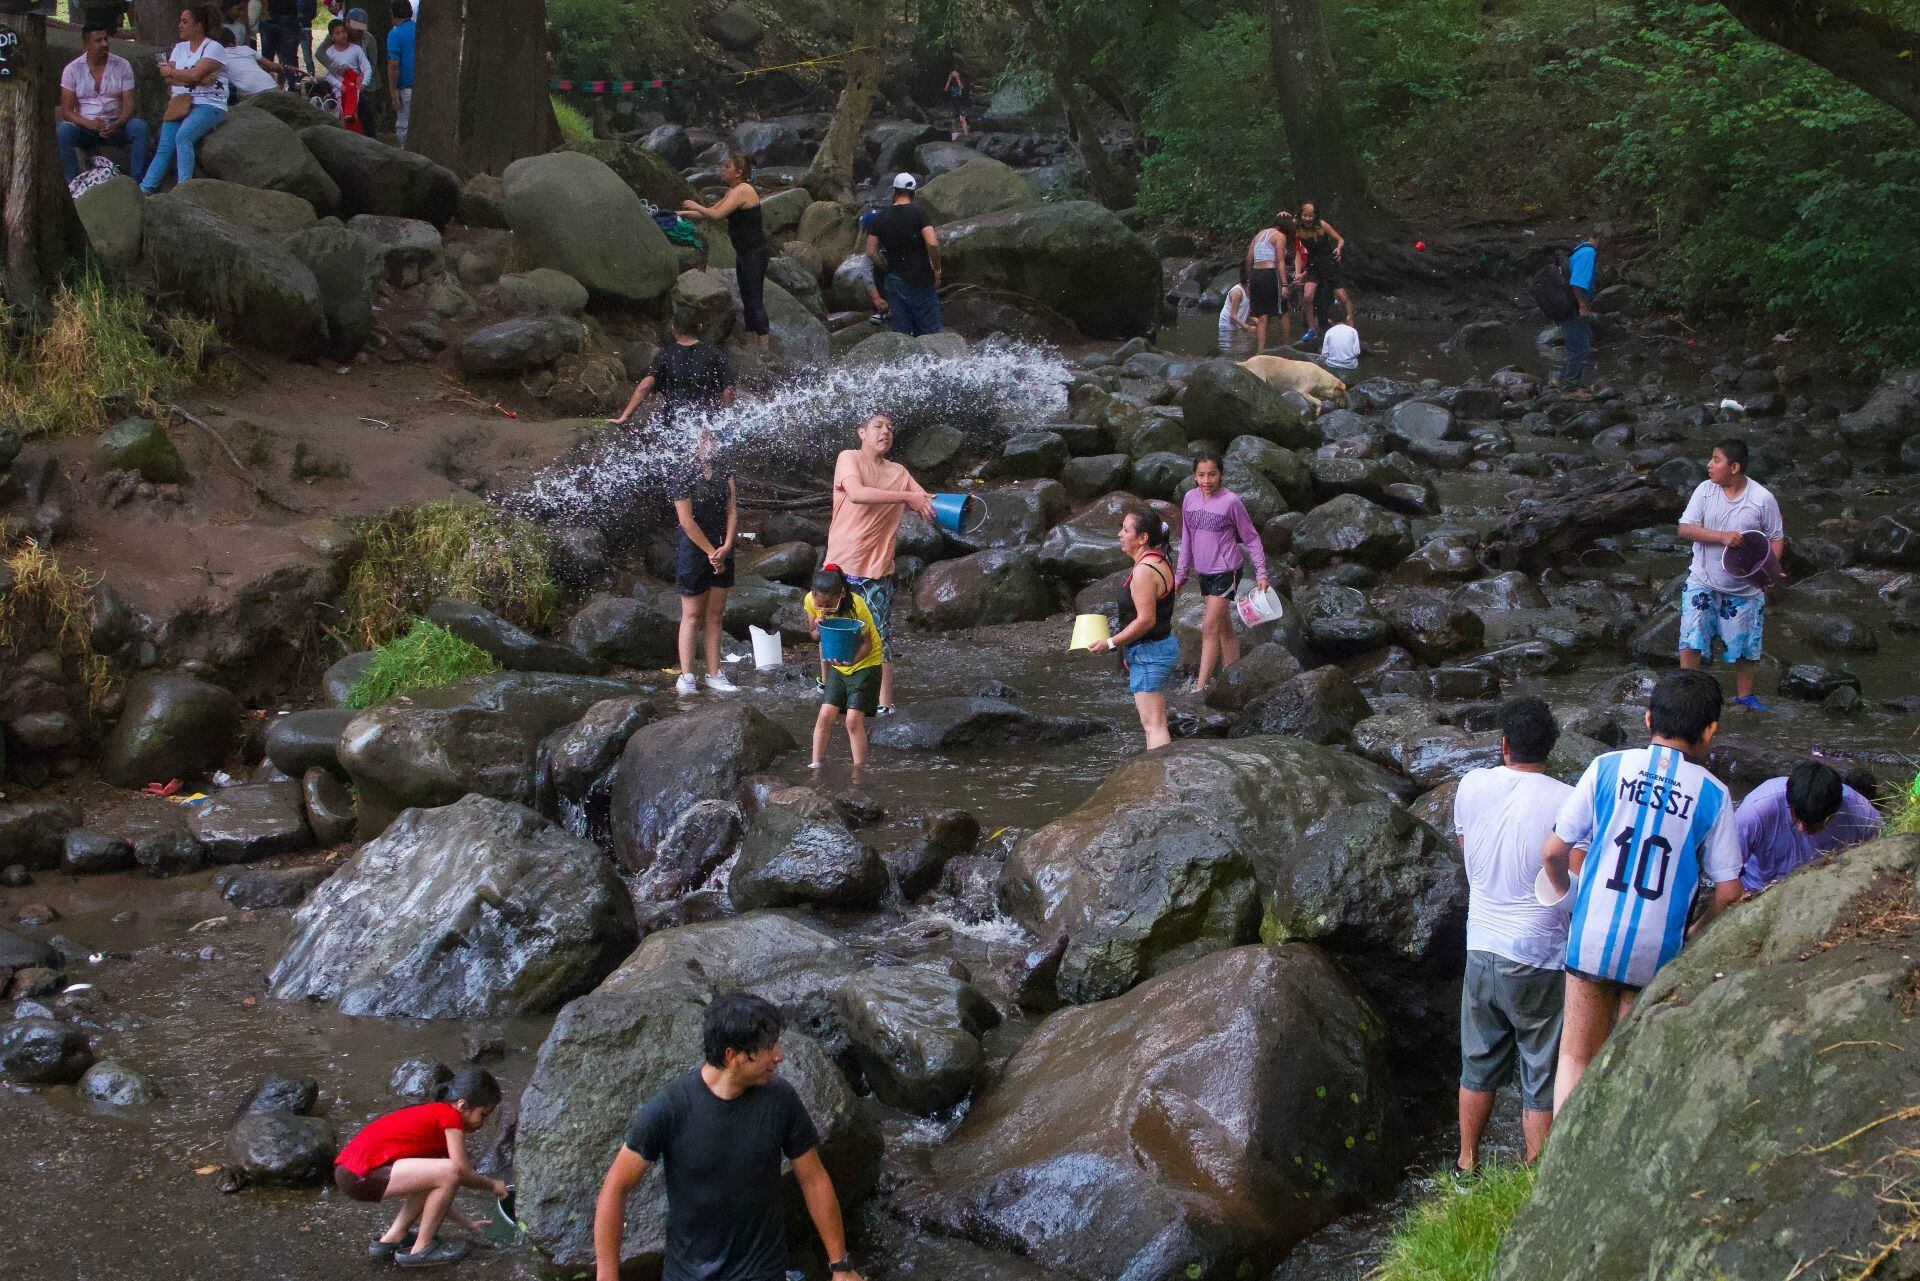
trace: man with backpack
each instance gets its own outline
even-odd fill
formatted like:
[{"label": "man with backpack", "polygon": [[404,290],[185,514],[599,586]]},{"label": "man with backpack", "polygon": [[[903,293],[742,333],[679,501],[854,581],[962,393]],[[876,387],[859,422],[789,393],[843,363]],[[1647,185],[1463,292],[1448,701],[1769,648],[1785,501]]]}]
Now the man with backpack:
[{"label": "man with backpack", "polygon": [[1553,383],[1569,399],[1589,399],[1591,395],[1582,385],[1592,341],[1591,303],[1594,293],[1598,246],[1605,241],[1607,227],[1596,226],[1591,236],[1580,241],[1570,253],[1564,268],[1556,262],[1547,263],[1529,281],[1529,291],[1548,319],[1559,323],[1565,354],[1561,373]]}]

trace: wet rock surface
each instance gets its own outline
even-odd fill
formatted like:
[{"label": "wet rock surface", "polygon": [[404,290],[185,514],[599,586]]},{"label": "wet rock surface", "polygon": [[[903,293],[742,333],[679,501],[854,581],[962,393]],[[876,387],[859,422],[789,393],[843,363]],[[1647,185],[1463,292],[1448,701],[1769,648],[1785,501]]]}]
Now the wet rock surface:
[{"label": "wet rock surface", "polygon": [[927,966],[894,966],[864,970],[845,981],[835,992],[835,1004],[858,1062],[876,1097],[889,1105],[920,1114],[943,1111],[966,1099],[984,1075],[985,1061],[979,1038],[1000,1022],[1000,1014],[978,989],[938,968]]}]

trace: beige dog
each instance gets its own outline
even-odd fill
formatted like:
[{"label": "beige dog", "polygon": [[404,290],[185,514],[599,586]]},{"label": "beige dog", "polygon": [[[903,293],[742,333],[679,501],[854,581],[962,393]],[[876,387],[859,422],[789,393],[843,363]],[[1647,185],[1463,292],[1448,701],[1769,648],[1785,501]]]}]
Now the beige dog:
[{"label": "beige dog", "polygon": [[1344,382],[1320,365],[1310,362],[1268,355],[1258,355],[1238,364],[1277,390],[1300,392],[1319,409],[1325,400],[1344,405],[1347,388]]}]

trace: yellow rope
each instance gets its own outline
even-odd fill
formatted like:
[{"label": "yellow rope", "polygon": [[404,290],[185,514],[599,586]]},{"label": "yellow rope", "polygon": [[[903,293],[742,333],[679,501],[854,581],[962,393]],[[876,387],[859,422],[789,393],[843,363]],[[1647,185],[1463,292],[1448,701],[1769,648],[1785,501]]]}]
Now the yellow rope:
[{"label": "yellow rope", "polygon": [[752,69],[741,73],[735,83],[743,83],[751,77],[777,71],[808,67],[825,64],[836,63],[853,54],[865,51],[873,47],[864,45],[850,48],[846,50],[809,59],[783,64]]}]

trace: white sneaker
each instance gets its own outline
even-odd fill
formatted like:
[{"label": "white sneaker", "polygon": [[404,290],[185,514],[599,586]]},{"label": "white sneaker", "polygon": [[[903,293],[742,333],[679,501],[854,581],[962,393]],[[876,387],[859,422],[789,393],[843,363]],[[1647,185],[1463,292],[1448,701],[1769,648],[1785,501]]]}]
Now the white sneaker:
[{"label": "white sneaker", "polygon": [[706,688],[713,692],[721,694],[731,694],[739,691],[739,687],[722,673],[714,673],[705,677],[704,683]]},{"label": "white sneaker", "polygon": [[684,673],[676,680],[675,693],[680,696],[691,696],[698,692],[698,679],[691,673]]}]

